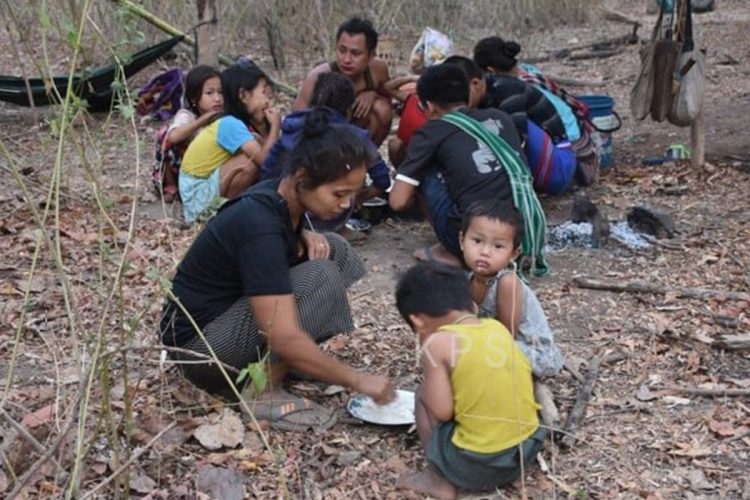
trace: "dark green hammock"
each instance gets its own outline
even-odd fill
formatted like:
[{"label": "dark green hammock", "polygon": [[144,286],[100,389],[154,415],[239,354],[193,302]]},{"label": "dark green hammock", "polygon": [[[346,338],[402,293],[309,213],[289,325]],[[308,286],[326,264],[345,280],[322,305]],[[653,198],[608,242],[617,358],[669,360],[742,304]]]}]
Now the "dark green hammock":
[{"label": "dark green hammock", "polygon": [[[29,99],[29,93],[26,85],[27,80],[31,92],[31,97],[35,106],[44,106],[54,104],[59,104],[58,93],[63,99],[67,92],[69,80],[68,76],[58,76],[47,79],[41,78],[32,78],[25,80],[21,77],[0,75],[0,100],[22,106],[31,106]],[[118,74],[119,68],[118,64],[114,63],[107,66],[81,72],[74,75],[71,81],[73,94],[86,100],[89,111],[107,111],[110,107],[114,92],[112,86]],[[122,66],[125,78],[132,76],[168,52],[185,37],[181,35],[167,40],[133,54]],[[57,89],[56,93],[53,86]]]}]

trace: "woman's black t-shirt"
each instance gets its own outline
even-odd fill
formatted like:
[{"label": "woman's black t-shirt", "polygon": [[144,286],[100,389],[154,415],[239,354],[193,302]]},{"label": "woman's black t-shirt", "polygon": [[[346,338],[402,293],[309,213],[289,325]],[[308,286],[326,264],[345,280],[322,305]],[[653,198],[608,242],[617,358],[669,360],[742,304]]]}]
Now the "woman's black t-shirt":
[{"label": "woman's black t-shirt", "polygon": [[[202,328],[223,313],[238,300],[251,296],[292,294],[289,269],[298,263],[298,235],[293,228],[286,202],[277,191],[279,181],[267,181],[254,186],[239,197],[226,203],[198,236],[179,265],[172,283],[172,291],[191,315],[198,327]],[[167,304],[162,322],[162,340],[166,345],[182,346],[196,335],[194,327],[171,301]],[[166,326],[176,309],[173,331]]]}]

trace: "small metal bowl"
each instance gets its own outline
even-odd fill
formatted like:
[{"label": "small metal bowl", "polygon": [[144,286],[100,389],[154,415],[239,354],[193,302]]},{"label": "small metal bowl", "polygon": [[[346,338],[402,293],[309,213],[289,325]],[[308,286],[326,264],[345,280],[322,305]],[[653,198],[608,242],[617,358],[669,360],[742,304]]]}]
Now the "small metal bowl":
[{"label": "small metal bowl", "polygon": [[388,203],[385,199],[378,197],[374,197],[364,202],[359,211],[359,217],[367,221],[373,225],[379,224],[386,216],[388,207]]}]

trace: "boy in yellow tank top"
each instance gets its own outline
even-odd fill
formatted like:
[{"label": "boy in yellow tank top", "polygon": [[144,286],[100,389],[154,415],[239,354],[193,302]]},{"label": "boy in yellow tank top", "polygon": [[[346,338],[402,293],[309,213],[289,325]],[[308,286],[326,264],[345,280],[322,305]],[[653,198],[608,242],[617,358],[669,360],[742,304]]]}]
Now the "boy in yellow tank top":
[{"label": "boy in yellow tank top", "polygon": [[533,463],[544,442],[546,431],[540,427],[537,414],[539,407],[534,399],[531,365],[506,328],[493,318],[478,319],[469,293],[467,278],[461,270],[429,263],[416,265],[404,274],[397,285],[396,300],[400,314],[419,337],[424,379],[417,392],[415,412],[418,432],[430,466],[428,470],[403,476],[397,486],[428,494],[440,499],[456,498],[457,490],[490,490],[509,484]]}]

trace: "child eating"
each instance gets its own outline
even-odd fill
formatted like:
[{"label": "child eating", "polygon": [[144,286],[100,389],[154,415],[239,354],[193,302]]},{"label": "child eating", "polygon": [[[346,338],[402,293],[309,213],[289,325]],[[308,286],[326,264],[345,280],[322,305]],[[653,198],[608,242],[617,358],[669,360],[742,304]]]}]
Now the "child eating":
[{"label": "child eating", "polygon": [[460,270],[433,263],[424,263],[413,267],[402,276],[397,286],[396,301],[400,314],[419,337],[424,379],[417,392],[415,411],[417,429],[430,466],[427,470],[402,476],[397,485],[442,499],[454,499],[458,488],[469,490],[491,490],[513,482],[533,461],[542,448],[546,432],[539,424],[537,414],[539,407],[534,399],[530,363],[505,327],[493,318],[478,318],[474,313],[475,307],[469,295],[466,277]]}]

